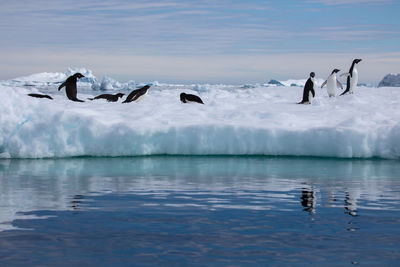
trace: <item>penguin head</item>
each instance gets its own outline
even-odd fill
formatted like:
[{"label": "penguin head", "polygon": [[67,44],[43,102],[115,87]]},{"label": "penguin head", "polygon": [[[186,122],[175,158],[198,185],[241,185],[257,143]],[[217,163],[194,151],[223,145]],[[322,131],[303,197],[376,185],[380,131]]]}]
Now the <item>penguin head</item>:
[{"label": "penguin head", "polygon": [[310,75],[311,78],[314,78],[315,77],[315,73],[313,72],[311,72]]},{"label": "penguin head", "polygon": [[121,98],[125,95],[122,93],[118,93],[115,95],[119,98]]},{"label": "penguin head", "polygon": [[72,76],[78,79],[81,78],[86,77],[80,73],[76,73]]},{"label": "penguin head", "polygon": [[186,103],[185,96],[186,98],[186,94],[185,93],[181,93],[180,96],[180,100],[184,103]]},{"label": "penguin head", "polygon": [[355,59],[354,58],[353,63],[357,64],[363,60],[361,59]]},{"label": "penguin head", "polygon": [[341,70],[337,69],[334,69],[331,74],[331,75],[335,73],[337,73]]}]

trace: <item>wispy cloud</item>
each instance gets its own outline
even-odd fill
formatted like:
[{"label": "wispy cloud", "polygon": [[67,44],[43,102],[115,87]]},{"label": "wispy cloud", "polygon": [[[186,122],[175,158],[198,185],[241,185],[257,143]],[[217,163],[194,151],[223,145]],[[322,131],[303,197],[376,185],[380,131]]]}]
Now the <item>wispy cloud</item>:
[{"label": "wispy cloud", "polygon": [[[199,1],[191,0],[116,0],[111,2],[103,0],[89,0],[85,1],[69,0],[52,1],[48,0],[35,1],[2,1],[0,12],[0,57],[54,51],[62,55],[81,55],[74,61],[101,59],[108,63],[114,54],[120,60],[146,57],[164,66],[155,56],[171,63],[174,58],[183,63],[189,63],[196,65],[195,60],[207,58],[219,66],[212,58],[224,60],[243,57],[249,62],[256,55],[264,59],[275,55],[320,53],[321,54],[338,54],[348,50],[357,53],[397,52],[400,39],[400,24],[397,20],[393,1],[385,0],[303,0],[294,5],[292,1],[268,1],[256,0],[252,1],[210,0]],[[346,11],[341,5],[350,4],[374,4],[353,11],[356,17],[342,15]],[[381,10],[376,16],[377,3],[381,9],[385,4],[387,9]],[[308,12],[313,7],[320,9],[320,12]],[[245,68],[258,72],[248,64]],[[309,3],[318,3],[330,6],[312,5]],[[98,55],[94,57],[86,56],[88,53]],[[185,74],[189,71],[178,70]],[[155,71],[157,67],[151,66]]]},{"label": "wispy cloud", "polygon": [[235,56],[223,55],[193,55],[189,56],[175,55],[137,55],[133,53],[128,55],[117,51],[113,53],[97,53],[89,50],[60,52],[47,50],[41,51],[36,49],[20,53],[17,57],[11,54],[3,57],[0,72],[10,75],[17,72],[17,75],[8,78],[46,71],[55,72],[55,71],[64,72],[69,67],[77,67],[82,66],[93,70],[96,76],[100,77],[107,75],[122,80],[150,81],[155,80],[166,82],[182,81],[186,83],[191,82],[234,83],[238,84],[262,82],[266,82],[270,79],[305,78],[310,71],[317,72],[317,77],[325,78],[330,74],[333,68],[338,68],[347,71],[353,58],[362,58],[363,62],[358,66],[361,82],[378,82],[384,75],[397,69],[400,64],[400,53],[299,53],[239,55]]},{"label": "wispy cloud", "polygon": [[383,4],[392,2],[395,0],[307,0],[307,2],[312,3],[319,3],[329,5],[339,5],[358,4]]},{"label": "wispy cloud", "polygon": [[381,40],[385,38],[397,38],[400,34],[400,30],[390,30],[383,28],[378,25],[354,25],[350,26],[323,27],[315,28],[313,31],[305,33],[300,33],[300,36],[304,34],[311,37],[317,38],[321,40],[334,41],[355,41],[355,42],[371,40]]}]

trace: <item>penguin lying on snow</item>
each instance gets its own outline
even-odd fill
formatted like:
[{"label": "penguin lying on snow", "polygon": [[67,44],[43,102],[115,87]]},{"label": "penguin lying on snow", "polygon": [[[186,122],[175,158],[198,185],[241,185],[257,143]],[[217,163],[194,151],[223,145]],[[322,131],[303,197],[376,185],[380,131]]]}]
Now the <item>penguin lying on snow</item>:
[{"label": "penguin lying on snow", "polygon": [[84,77],[86,77],[80,73],[75,73],[75,74],[67,78],[67,80],[58,87],[59,92],[65,85],[66,89],[65,88],[66,92],[68,99],[69,99],[76,102],[84,102],[84,101],[77,98],[77,79]]},{"label": "penguin lying on snow", "polygon": [[357,85],[358,81],[358,72],[355,65],[362,61],[362,59],[354,59],[350,68],[349,72],[341,75],[339,76],[347,76],[347,80],[346,89],[341,95],[343,95],[347,93],[353,94],[354,90],[354,89]]},{"label": "penguin lying on snow", "polygon": [[133,90],[122,103],[128,103],[134,101],[139,101],[143,96],[147,94],[148,90],[150,87],[150,85],[147,85],[139,89]]},{"label": "penguin lying on snow", "polygon": [[53,100],[53,98],[51,96],[43,94],[31,93],[27,95],[32,97],[39,98],[47,98]]},{"label": "penguin lying on snow", "polygon": [[117,102],[119,98],[123,98],[121,97],[125,95],[122,93],[118,93],[113,95],[111,94],[102,94],[97,96],[93,98],[87,98],[90,100],[102,99],[106,99],[109,102]]},{"label": "penguin lying on snow", "polygon": [[202,104],[204,104],[201,98],[195,95],[191,94],[181,93],[180,96],[180,100],[184,103],[196,102]]},{"label": "penguin lying on snow", "polygon": [[307,80],[303,90],[303,97],[302,101],[297,104],[311,104],[315,96],[315,89],[314,91],[315,81],[314,82],[315,73],[311,71],[309,79]]},{"label": "penguin lying on snow", "polygon": [[321,86],[322,89],[324,85],[327,84],[327,90],[329,97],[333,97],[336,96],[336,89],[338,84],[343,90],[343,87],[341,83],[337,80],[336,73],[337,73],[341,70],[337,69],[334,69],[331,74],[327,79]]}]

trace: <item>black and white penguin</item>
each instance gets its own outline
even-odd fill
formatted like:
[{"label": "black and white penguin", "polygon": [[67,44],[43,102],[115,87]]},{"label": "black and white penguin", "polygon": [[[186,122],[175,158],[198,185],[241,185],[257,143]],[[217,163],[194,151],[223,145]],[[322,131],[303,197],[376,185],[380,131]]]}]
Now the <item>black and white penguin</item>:
[{"label": "black and white penguin", "polygon": [[79,78],[86,77],[80,73],[75,73],[75,74],[67,78],[67,80],[61,84],[58,88],[59,92],[65,85],[66,89],[66,94],[68,98],[69,99],[76,102],[84,102],[84,101],[77,98],[77,81]]},{"label": "black and white penguin", "polygon": [[347,80],[346,89],[341,95],[343,95],[347,93],[353,94],[354,93],[354,89],[357,85],[358,81],[358,72],[356,68],[356,64],[363,60],[361,59],[354,59],[350,68],[349,72],[347,73],[342,74],[341,76],[347,76]]},{"label": "black and white penguin", "polygon": [[315,73],[311,71],[309,79],[306,82],[303,91],[303,96],[302,101],[297,104],[311,104],[315,96],[315,91],[314,89],[315,85],[314,76],[315,78]]},{"label": "black and white penguin", "polygon": [[201,98],[195,95],[191,94],[181,93],[180,96],[180,100],[184,103],[196,102],[202,104],[204,104]]},{"label": "black and white penguin", "polygon": [[93,98],[87,98],[90,100],[102,99],[106,99],[109,102],[117,102],[119,98],[121,98],[125,95],[122,93],[119,93],[115,94],[102,94],[97,96]]},{"label": "black and white penguin", "polygon": [[336,73],[337,73],[341,70],[337,69],[334,69],[331,74],[327,79],[321,86],[322,89],[324,85],[327,84],[327,90],[329,97],[333,97],[336,96],[336,90],[337,86],[340,86],[343,90],[343,87],[341,83],[337,80]]},{"label": "black and white penguin", "polygon": [[51,96],[43,94],[31,93],[27,95],[32,97],[39,98],[47,98],[53,100],[53,98]]},{"label": "black and white penguin", "polygon": [[147,95],[148,90],[150,87],[150,85],[147,85],[139,89],[133,90],[126,98],[122,103],[128,103],[134,101],[139,101],[146,93]]}]

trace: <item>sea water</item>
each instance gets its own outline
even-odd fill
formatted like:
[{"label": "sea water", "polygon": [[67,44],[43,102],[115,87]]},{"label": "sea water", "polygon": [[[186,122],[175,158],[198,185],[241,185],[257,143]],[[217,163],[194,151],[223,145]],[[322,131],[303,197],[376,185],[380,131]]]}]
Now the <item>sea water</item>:
[{"label": "sea water", "polygon": [[394,266],[400,263],[400,165],[398,160],[241,156],[150,156],[143,157],[40,159],[33,160],[11,159],[0,160],[0,266],[273,266],[300,266],[313,264],[320,266]]}]

